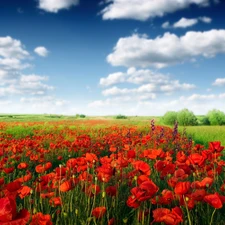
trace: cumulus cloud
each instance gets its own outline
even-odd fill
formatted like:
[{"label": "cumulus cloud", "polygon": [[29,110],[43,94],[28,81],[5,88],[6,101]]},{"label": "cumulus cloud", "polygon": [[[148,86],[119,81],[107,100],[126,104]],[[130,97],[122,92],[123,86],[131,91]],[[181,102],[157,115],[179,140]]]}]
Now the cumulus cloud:
[{"label": "cumulus cloud", "polygon": [[102,93],[105,96],[132,95],[153,94],[155,94],[150,96],[155,98],[157,93],[163,93],[170,94],[176,91],[182,91],[194,89],[196,87],[194,84],[182,83],[178,80],[171,79],[170,75],[165,75],[158,73],[152,71],[148,69],[142,69],[138,70],[134,67],[130,67],[126,72],[118,72],[113,74],[109,74],[106,78],[100,78],[100,86],[105,87],[111,86],[116,84],[127,83],[135,84],[140,86],[133,88],[119,88],[116,86],[103,90]]},{"label": "cumulus cloud", "polygon": [[26,51],[25,47],[20,41],[9,36],[5,37],[0,37],[0,69],[5,70],[21,70],[26,68],[30,66],[30,64],[28,63],[24,63],[24,60],[28,59],[30,56],[30,54]]},{"label": "cumulus cloud", "polygon": [[[63,106],[66,101],[49,96],[49,93],[56,88],[48,84],[49,77],[43,76],[31,73],[32,74],[26,74],[22,72],[26,68],[31,67],[29,63],[28,63],[31,58],[29,52],[25,48],[21,41],[14,39],[10,37],[0,37],[0,97],[2,105],[8,103],[12,102],[11,99],[17,99],[17,97],[21,97],[21,103],[30,102],[22,96],[32,96],[31,100],[34,101],[41,103],[48,102],[52,101],[52,105],[59,106]],[[36,48],[37,52],[43,56],[47,55],[47,49],[43,48]],[[15,101],[11,105],[16,105],[19,107]],[[23,107],[20,107],[20,111],[24,111]],[[10,111],[5,110],[9,113]]]},{"label": "cumulus cloud", "polygon": [[103,78],[100,79],[100,85],[104,87],[110,86],[113,85],[120,83],[124,83],[141,84],[147,83],[162,84],[168,84],[169,82],[169,76],[158,73],[148,69],[143,69],[137,70],[136,68],[132,67],[125,72],[119,72],[111,74],[110,73],[107,77]]},{"label": "cumulus cloud", "polygon": [[121,38],[118,41],[115,47],[113,52],[107,56],[107,60],[111,65],[116,66],[124,66],[128,67],[133,66],[138,67],[153,67],[160,68],[165,67],[176,64],[182,63],[186,61],[190,60],[194,57],[198,57],[201,56],[207,58],[213,57],[220,53],[225,53],[225,30],[222,29],[220,30],[213,29],[213,30],[202,32],[189,31],[183,36],[178,36],[174,34],[167,32],[163,36],[159,36],[154,39],[151,39],[144,35],[133,34],[132,36]]},{"label": "cumulus cloud", "polygon": [[22,95],[26,94],[33,95],[44,95],[49,91],[55,90],[53,89],[55,88],[42,82],[48,80],[48,78],[44,76],[34,75],[35,74],[30,75],[26,75],[20,74],[12,80],[9,80],[9,83],[5,77],[5,86],[1,88],[1,89],[0,93],[5,96],[18,95]]},{"label": "cumulus cloud", "polygon": [[166,14],[170,13],[190,7],[192,5],[203,6],[207,6],[210,4],[210,0],[140,0],[104,0],[104,1],[107,5],[102,11],[103,19],[107,20],[108,19],[112,20],[115,19],[132,19],[144,21],[150,18],[158,17],[162,17]]},{"label": "cumulus cloud", "polygon": [[11,38],[13,37],[8,36],[6,37],[0,37],[0,56],[4,58],[10,58],[23,59],[28,57],[29,55],[29,54],[25,49],[21,42],[18,40]]},{"label": "cumulus cloud", "polygon": [[45,47],[41,46],[37,47],[34,49],[34,51],[35,53],[42,57],[47,57],[49,53],[49,52]]},{"label": "cumulus cloud", "polygon": [[208,17],[203,16],[205,17],[191,18],[187,18],[183,17],[178,21],[176,22],[172,25],[170,25],[169,21],[167,21],[162,24],[162,28],[166,29],[173,28],[185,28],[190,27],[195,25],[199,22],[207,23],[211,23],[212,21],[212,19]]},{"label": "cumulus cloud", "polygon": [[199,17],[199,20],[205,23],[211,23],[212,21],[213,20],[209,17],[204,17],[206,16],[202,17]]},{"label": "cumulus cloud", "polygon": [[60,10],[64,9],[68,9],[73,6],[75,6],[79,4],[79,0],[39,0],[39,8],[47,12],[54,13],[56,13]]},{"label": "cumulus cloud", "polygon": [[184,18],[184,17],[182,18],[178,21],[175,23],[174,23],[173,27],[176,28],[183,28],[190,27],[198,23],[198,19],[192,19]]},{"label": "cumulus cloud", "polygon": [[213,85],[216,86],[225,86],[225,78],[218,78],[214,81]]},{"label": "cumulus cloud", "polygon": [[162,28],[167,29],[171,27],[170,23],[168,22],[170,21],[167,21],[162,24]]}]

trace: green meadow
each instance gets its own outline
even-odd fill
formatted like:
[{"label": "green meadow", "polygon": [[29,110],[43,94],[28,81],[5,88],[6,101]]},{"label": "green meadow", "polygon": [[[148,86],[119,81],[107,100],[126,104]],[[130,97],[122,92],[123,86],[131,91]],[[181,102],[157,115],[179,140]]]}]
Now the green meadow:
[{"label": "green meadow", "polygon": [[[101,123],[101,121],[104,122],[104,121],[110,124],[124,125],[145,126],[150,126],[150,122],[153,118],[156,125],[165,125],[160,121],[161,117],[147,116],[130,116],[125,119],[116,119],[116,116],[104,116],[100,117],[94,116],[90,116],[83,118],[76,116],[52,115],[48,114],[38,115],[28,115],[16,114],[10,115],[2,114],[0,117],[0,122],[38,122],[43,121],[41,122],[60,121],[79,121],[82,125],[82,122],[89,120],[96,120],[96,126],[99,120],[99,127],[103,126],[104,123]],[[205,145],[207,148],[209,141],[221,141],[222,145],[225,145],[225,126],[207,126],[200,125],[196,126],[189,126],[185,127],[181,126],[178,126],[180,133],[185,133],[188,137],[192,138],[195,143]],[[24,136],[27,134],[31,134],[33,129],[28,127],[27,128],[21,127],[11,127],[7,129],[8,133],[14,134],[17,136]],[[44,128],[47,129],[47,124]],[[38,128],[41,129],[41,127]]]}]

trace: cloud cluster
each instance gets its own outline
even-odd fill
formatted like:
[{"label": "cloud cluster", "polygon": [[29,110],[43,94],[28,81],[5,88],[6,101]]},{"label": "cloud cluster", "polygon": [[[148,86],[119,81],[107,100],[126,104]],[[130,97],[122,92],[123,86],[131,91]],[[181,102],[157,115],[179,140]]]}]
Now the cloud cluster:
[{"label": "cloud cluster", "polygon": [[25,48],[20,41],[12,38],[13,37],[8,36],[6,37],[0,37],[0,69],[9,71],[12,70],[21,70],[26,68],[30,66],[28,63],[24,63],[24,60],[29,58],[31,56],[30,55],[25,49]]},{"label": "cloud cluster", "polygon": [[173,25],[170,25],[169,21],[166,21],[166,22],[162,24],[162,28],[166,29],[171,28],[185,28],[190,27],[195,25],[199,22],[207,23],[211,23],[212,21],[212,19],[208,17],[204,17],[206,16],[202,17],[196,18],[188,18],[182,17],[179,21],[175,22]]},{"label": "cloud cluster", "polygon": [[42,57],[47,57],[49,53],[49,52],[45,47],[41,46],[37,47],[34,49],[34,52],[38,55]]},{"label": "cloud cluster", "polygon": [[225,86],[225,78],[218,78],[214,81],[213,85],[216,86]]},{"label": "cloud cluster", "polygon": [[210,0],[140,0],[104,0],[104,1],[107,5],[102,11],[103,19],[106,20],[111,19],[109,20],[118,19],[132,19],[144,21],[150,18],[158,17],[162,17],[166,14],[170,13],[190,7],[192,5],[196,5],[201,7],[203,6],[207,6],[210,4]]},{"label": "cloud cluster", "polygon": [[[101,87],[106,88],[102,91],[102,95],[108,99],[94,101],[89,104],[89,107],[99,108],[111,107],[126,105],[133,103],[142,103],[153,102],[158,99],[158,95],[168,96],[175,92],[184,91],[188,91],[196,88],[195,84],[182,83],[178,80],[172,79],[171,76],[162,74],[148,69],[138,69],[131,67],[125,72],[119,72],[111,74],[104,78],[101,78],[99,83]],[[128,85],[135,86],[130,88],[121,88],[114,85],[124,85],[124,84]]]},{"label": "cloud cluster", "polygon": [[[26,68],[31,67],[30,63],[31,59],[30,53],[26,50],[24,45],[20,41],[8,36],[9,37],[0,37],[0,94],[1,104],[7,104],[11,102],[9,99],[15,99],[16,97],[31,96],[40,96],[45,97],[49,92],[54,90],[55,88],[47,83],[49,78],[46,76],[42,76],[35,74],[24,74],[23,71]],[[42,51],[39,51],[36,49],[40,54],[46,52]],[[48,50],[43,48],[38,50]]]},{"label": "cloud cluster", "polygon": [[171,94],[172,92],[184,90],[190,90],[195,88],[194,84],[181,83],[177,80],[173,80],[169,75],[165,75],[158,73],[152,71],[148,69],[142,69],[138,70],[134,67],[130,67],[126,72],[118,72],[113,74],[109,74],[106,78],[100,78],[100,84],[102,87],[106,87],[118,84],[125,83],[129,83],[139,85],[137,88],[119,88],[116,86],[106,89],[101,93],[105,96],[126,95],[134,94],[135,95],[148,93],[152,93],[151,97],[153,98],[157,97],[155,93],[162,93]]},{"label": "cloud cluster", "polygon": [[56,13],[60,10],[64,9],[68,9],[73,6],[75,6],[79,4],[79,0],[39,0],[39,8],[47,12],[54,13]]},{"label": "cloud cluster", "polygon": [[113,52],[107,56],[107,60],[111,65],[116,66],[124,66],[129,67],[133,66],[138,67],[152,67],[161,68],[185,62],[194,58],[201,56],[206,58],[213,57],[220,53],[225,53],[225,29],[218,30],[214,29],[209,31],[199,32],[191,31],[180,37],[175,34],[170,33],[166,33],[162,36],[159,36],[154,39],[151,39],[144,35],[133,34],[132,36],[121,38],[118,41],[115,47]]}]

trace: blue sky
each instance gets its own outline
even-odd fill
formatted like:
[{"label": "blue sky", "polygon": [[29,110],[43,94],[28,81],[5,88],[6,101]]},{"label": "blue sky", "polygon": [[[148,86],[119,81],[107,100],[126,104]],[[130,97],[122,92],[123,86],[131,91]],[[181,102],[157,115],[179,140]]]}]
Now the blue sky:
[{"label": "blue sky", "polygon": [[187,108],[198,114],[204,114],[215,108],[225,112],[225,12],[225,1],[219,0],[104,0],[0,0],[0,113],[45,113],[70,114],[83,113],[89,115],[114,115],[119,113],[129,115],[163,115],[166,111]]}]

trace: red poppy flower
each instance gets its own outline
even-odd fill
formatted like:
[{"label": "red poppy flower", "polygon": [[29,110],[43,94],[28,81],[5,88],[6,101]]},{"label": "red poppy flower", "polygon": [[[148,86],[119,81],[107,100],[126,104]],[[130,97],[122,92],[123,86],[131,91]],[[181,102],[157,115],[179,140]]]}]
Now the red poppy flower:
[{"label": "red poppy flower", "polygon": [[153,214],[154,222],[159,222],[157,223],[162,222],[163,222],[163,217],[171,212],[169,211],[171,210],[164,208],[159,208],[154,210],[153,209]]},{"label": "red poppy flower", "polygon": [[148,175],[148,177],[151,173],[151,172],[149,164],[146,163],[146,162],[139,160],[140,161],[136,161],[132,163],[132,164],[135,169],[143,174]]},{"label": "red poppy flower", "polygon": [[204,201],[206,202],[213,207],[217,209],[222,208],[223,206],[223,204],[218,193],[216,193],[214,194],[207,195],[204,197]]},{"label": "red poppy flower", "polygon": [[127,158],[130,159],[134,159],[136,156],[136,152],[133,150],[129,150],[127,153]]},{"label": "red poppy flower", "polygon": [[183,195],[187,193],[190,189],[191,186],[191,182],[187,181],[188,182],[178,182],[175,187],[174,192],[179,195]]},{"label": "red poppy flower", "polygon": [[171,204],[171,203],[174,199],[174,195],[172,191],[168,190],[163,190],[162,192],[162,196],[159,200],[159,204]]},{"label": "red poppy flower", "polygon": [[224,148],[224,146],[221,146],[221,142],[220,141],[216,141],[214,142],[210,142],[209,145],[209,150],[213,151],[214,153],[214,151],[219,152],[221,152]]},{"label": "red poppy flower", "polygon": [[27,169],[28,165],[29,164],[23,162],[21,163],[16,167],[19,169]]},{"label": "red poppy flower", "polygon": [[183,215],[182,210],[178,207],[173,208],[171,212],[169,209],[163,208],[159,208],[154,210],[153,213],[154,222],[163,222],[167,225],[176,225],[183,221]]},{"label": "red poppy flower", "polygon": [[90,162],[91,164],[97,162],[98,160],[98,156],[97,158],[96,154],[92,153],[86,153],[85,157],[86,157],[87,162]]},{"label": "red poppy flower", "polygon": [[20,190],[17,191],[21,199],[22,199],[27,196],[30,195],[32,189],[31,188],[27,186],[23,186]]},{"label": "red poppy flower", "polygon": [[26,209],[22,209],[16,216],[13,220],[5,222],[0,222],[1,225],[27,225],[29,220],[30,220],[30,214]]},{"label": "red poppy flower", "polygon": [[53,192],[50,192],[46,193],[41,193],[40,196],[42,198],[50,198],[54,196],[56,194]]},{"label": "red poppy flower", "polygon": [[140,206],[140,202],[138,202],[136,197],[134,196],[136,195],[131,195],[133,196],[129,196],[126,202],[127,206],[133,208],[138,208]]},{"label": "red poppy flower", "polygon": [[195,165],[204,166],[204,165],[206,158],[206,157],[198,153],[195,153],[191,154],[188,158],[191,164]]},{"label": "red poppy flower", "polygon": [[204,197],[206,194],[206,193],[205,189],[197,189],[191,194],[191,198],[196,201],[202,201]]},{"label": "red poppy flower", "polygon": [[45,171],[45,169],[43,165],[40,164],[35,167],[35,171],[38,173],[44,173]]},{"label": "red poppy flower", "polygon": [[98,219],[102,218],[106,212],[106,207],[96,207],[94,210],[93,208],[92,215]]},{"label": "red poppy flower", "polygon": [[6,185],[6,190],[10,192],[14,192],[20,189],[21,187],[21,182],[17,181],[13,181],[15,182],[11,182]]},{"label": "red poppy flower", "polygon": [[31,225],[51,225],[53,224],[51,220],[51,216],[49,214],[45,215],[40,212],[32,216],[32,220],[30,224]]},{"label": "red poppy flower", "polygon": [[14,171],[14,167],[9,167],[11,168],[3,168],[4,172],[7,174],[9,174],[13,172]]},{"label": "red poppy flower", "polygon": [[66,181],[61,184],[59,188],[61,192],[66,192],[72,189],[72,184],[70,180],[68,181]]},{"label": "red poppy flower", "polygon": [[16,203],[14,199],[9,197],[4,197],[6,198],[1,198],[0,201],[0,221],[3,222],[12,221],[16,216]]},{"label": "red poppy flower", "polygon": [[54,205],[56,207],[57,206],[61,206],[62,205],[61,198],[59,197],[54,197],[49,200],[50,205]]}]

